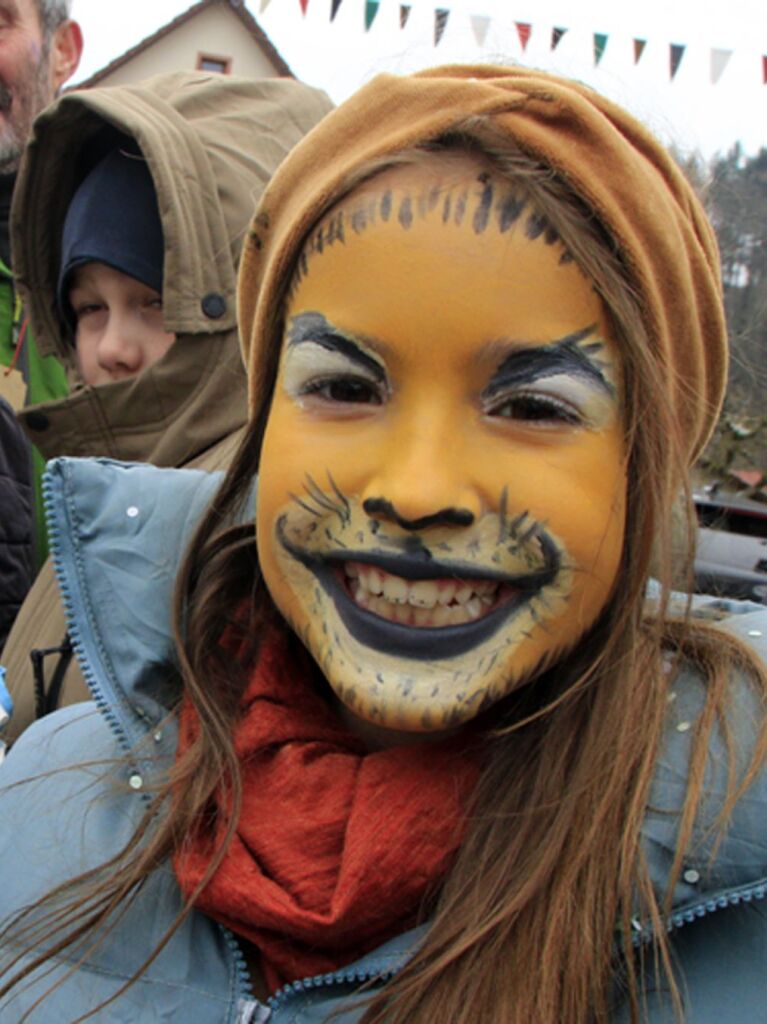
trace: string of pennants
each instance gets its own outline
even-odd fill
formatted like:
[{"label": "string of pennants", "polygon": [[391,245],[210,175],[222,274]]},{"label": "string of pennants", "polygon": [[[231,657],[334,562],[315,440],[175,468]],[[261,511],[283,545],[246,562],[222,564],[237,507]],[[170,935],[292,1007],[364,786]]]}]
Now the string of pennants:
[{"label": "string of pennants", "polygon": [[[730,49],[712,48],[710,54],[710,74],[712,84],[716,84],[724,72],[734,51]],[[470,15],[470,21],[477,45],[483,48],[492,19],[488,16]],[[451,12],[448,8],[439,7],[434,9],[434,47],[438,46],[446,29]],[[669,43],[669,71],[671,81],[676,76],[686,50],[686,44]],[[592,37],[594,67],[599,65],[605,53],[609,39],[608,33],[593,32]],[[364,0],[364,29],[369,32],[379,10],[380,0]],[[522,51],[526,50],[533,31],[533,23],[515,21],[515,25]],[[642,58],[647,43],[647,39],[634,37],[632,41],[634,65],[638,65]],[[569,28],[556,26],[551,29],[549,49],[555,51]],[[400,29],[404,29],[408,22],[412,7],[411,3],[400,3],[399,12]],[[343,0],[331,0],[330,21],[334,21]],[[762,59],[762,82],[767,85],[767,54]],[[307,12],[309,0],[298,0],[303,14]],[[266,10],[271,0],[260,0],[260,11]]]}]

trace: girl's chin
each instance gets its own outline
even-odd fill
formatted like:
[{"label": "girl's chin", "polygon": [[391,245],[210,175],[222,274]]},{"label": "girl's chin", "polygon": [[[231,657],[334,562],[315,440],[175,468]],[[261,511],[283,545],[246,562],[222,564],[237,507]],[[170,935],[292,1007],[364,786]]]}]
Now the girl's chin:
[{"label": "girl's chin", "polygon": [[383,724],[366,719],[350,709],[341,699],[334,695],[337,710],[339,715],[350,732],[364,743],[371,750],[385,749],[397,746],[407,746],[435,742],[446,739],[460,731],[461,724],[450,728],[423,732],[423,728],[410,730],[399,727],[390,728]]}]

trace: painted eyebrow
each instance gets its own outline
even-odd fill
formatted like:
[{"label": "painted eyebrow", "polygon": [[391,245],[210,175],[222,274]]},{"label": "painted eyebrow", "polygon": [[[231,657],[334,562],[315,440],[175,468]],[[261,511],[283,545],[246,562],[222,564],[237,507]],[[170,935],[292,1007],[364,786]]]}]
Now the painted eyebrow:
[{"label": "painted eyebrow", "polygon": [[336,330],[320,312],[307,312],[299,314],[291,319],[288,331],[288,346],[292,347],[307,343],[313,343],[329,351],[337,352],[371,374],[377,382],[383,382],[386,377],[385,369],[379,362],[364,351],[353,341]]},{"label": "painted eyebrow", "polygon": [[596,332],[598,325],[593,324],[544,346],[515,348],[501,363],[482,393],[483,397],[490,397],[500,390],[515,386],[527,385],[539,379],[562,374],[584,378],[597,386],[611,397],[615,397],[615,387],[605,376],[602,368],[606,363],[596,358],[605,346],[597,339],[585,345],[581,343]]}]

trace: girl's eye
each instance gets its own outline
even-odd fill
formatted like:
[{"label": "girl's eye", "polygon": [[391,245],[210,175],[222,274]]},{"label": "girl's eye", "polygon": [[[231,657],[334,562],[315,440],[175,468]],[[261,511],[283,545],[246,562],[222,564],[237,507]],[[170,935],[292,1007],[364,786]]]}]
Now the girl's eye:
[{"label": "girl's eye", "polygon": [[535,422],[579,425],[583,424],[583,418],[579,411],[573,407],[551,396],[532,394],[521,394],[505,399],[488,413],[492,416],[524,422]]},{"label": "girl's eye", "polygon": [[364,379],[355,377],[334,377],[336,378],[315,381],[307,384],[303,392],[304,396],[315,396],[327,402],[350,404],[380,405],[382,401],[380,392],[376,385]]}]

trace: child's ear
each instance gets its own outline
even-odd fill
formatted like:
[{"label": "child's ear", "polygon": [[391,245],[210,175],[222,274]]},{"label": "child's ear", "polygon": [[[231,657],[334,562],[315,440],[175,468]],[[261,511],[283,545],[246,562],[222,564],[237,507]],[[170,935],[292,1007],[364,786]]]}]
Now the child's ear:
[{"label": "child's ear", "polygon": [[72,20],[66,20],[55,30],[51,44],[50,59],[49,67],[54,94],[58,93],[59,89],[75,72],[79,64],[83,48],[82,32],[78,23]]}]

